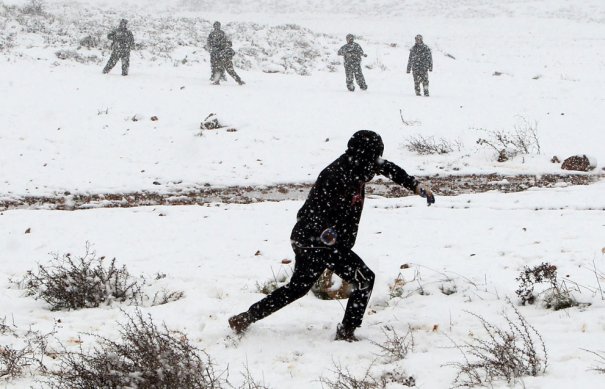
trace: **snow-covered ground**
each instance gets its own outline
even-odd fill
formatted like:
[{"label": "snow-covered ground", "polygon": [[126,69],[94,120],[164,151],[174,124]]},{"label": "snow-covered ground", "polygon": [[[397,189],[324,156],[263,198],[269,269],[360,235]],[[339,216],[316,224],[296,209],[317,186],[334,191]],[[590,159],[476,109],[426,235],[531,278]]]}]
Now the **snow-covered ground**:
[{"label": "snow-covered ground", "polygon": [[[602,1],[394,1],[212,1],[109,1],[45,2],[46,15],[17,20],[0,2],[0,197],[168,190],[190,187],[312,182],[322,168],[344,151],[347,139],[358,129],[379,131],[385,142],[385,157],[417,176],[482,173],[537,174],[561,172],[549,159],[585,153],[598,162],[594,174],[602,174],[605,158],[605,94],[605,6]],[[171,328],[182,330],[221,367],[230,367],[235,384],[244,363],[271,388],[320,388],[319,377],[330,377],[334,361],[360,374],[378,357],[375,342],[384,341],[383,326],[414,330],[415,350],[395,366],[375,361],[375,371],[395,367],[414,376],[420,388],[448,388],[456,370],[442,365],[462,360],[449,339],[462,343],[481,331],[481,324],[468,311],[500,324],[507,297],[515,301],[516,278],[525,266],[552,263],[573,288],[576,299],[592,305],[555,312],[535,305],[518,308],[544,339],[550,360],[545,376],[523,379],[527,388],[601,388],[605,378],[592,370],[594,356],[583,349],[605,352],[605,306],[598,283],[605,284],[605,186],[603,181],[593,185],[508,194],[490,193],[439,198],[429,209],[421,198],[367,199],[356,249],[378,276],[359,344],[332,342],[335,326],[343,314],[342,302],[321,301],[310,295],[257,324],[240,340],[229,331],[225,320],[262,297],[255,286],[291,269],[281,259],[293,259],[288,237],[301,202],[90,210],[77,212],[17,210],[0,212],[0,314],[22,327],[49,329],[60,318],[57,337],[65,342],[83,332],[115,336],[122,315],[117,306],[69,312],[50,312],[42,302],[25,297],[8,282],[51,258],[49,252],[82,253],[88,240],[99,254],[115,257],[134,274],[166,273],[168,286],[186,292],[183,300],[144,310]],[[218,87],[209,84],[208,56],[201,46],[214,19],[222,21],[238,52],[238,71],[247,84],[241,87],[231,80]],[[104,38],[96,49],[77,48],[86,35],[101,37],[125,15],[141,48],[132,55],[130,76],[121,78],[118,67],[108,76],[100,73],[109,53]],[[522,155],[503,163],[496,162],[496,152],[475,142],[495,131],[510,131],[525,122],[536,123],[541,154]],[[434,56],[430,98],[414,97],[411,76],[404,74],[408,50],[416,33],[422,33]],[[368,54],[364,69],[369,91],[347,93],[340,59],[334,54],[351,31]],[[409,151],[404,145],[415,136],[442,138],[461,147],[448,154],[424,156]],[[236,131],[200,131],[200,121],[213,112]],[[401,272],[406,281],[404,297],[389,298],[389,287]],[[9,388],[29,387],[32,377],[2,383]],[[58,51],[87,58],[84,63],[56,57]],[[457,292],[446,296],[439,289],[445,283]],[[21,7],[26,1],[4,1]],[[308,55],[302,64],[292,59]]]}]

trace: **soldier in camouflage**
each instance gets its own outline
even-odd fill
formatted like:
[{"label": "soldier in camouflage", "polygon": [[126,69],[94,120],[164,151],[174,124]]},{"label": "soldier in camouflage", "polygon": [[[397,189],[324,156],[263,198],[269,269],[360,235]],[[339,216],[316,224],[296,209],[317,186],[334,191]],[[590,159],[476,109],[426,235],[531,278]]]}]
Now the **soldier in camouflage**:
[{"label": "soldier in camouflage", "polygon": [[225,71],[240,85],[244,85],[245,83],[234,70],[232,58],[236,54],[232,47],[232,41],[228,40],[227,39],[225,48],[219,52],[218,57],[219,59],[214,70],[213,78],[212,80],[214,85],[219,85],[221,76]]},{"label": "soldier in camouflage", "polygon": [[433,68],[432,56],[430,48],[424,44],[422,35],[417,35],[415,38],[415,45],[410,50],[410,52],[407,67],[407,74],[412,71],[414,82],[415,95],[420,96],[420,83],[423,87],[424,95],[428,97],[429,95],[429,86],[428,71],[432,72]]},{"label": "soldier in camouflage", "polygon": [[[217,68],[220,68],[220,54],[226,47],[226,37],[225,32],[221,30],[221,23],[217,21],[213,25],[213,29],[210,33],[207,39],[206,48],[210,53],[211,75],[211,80],[213,80]],[[221,72],[220,77],[225,80],[227,79],[224,76],[224,72]]]},{"label": "soldier in camouflage", "polygon": [[362,90],[366,90],[367,86],[361,68],[361,57],[367,57],[360,45],[354,41],[354,37],[351,33],[346,36],[347,44],[343,45],[338,51],[338,56],[344,56],[344,63],[346,78],[346,84],[349,91],[354,91],[355,87],[353,81],[355,79]]},{"label": "soldier in camouflage", "polygon": [[108,34],[108,39],[112,41],[111,48],[113,50],[108,62],[104,68],[102,73],[106,74],[117,64],[118,60],[121,60],[122,66],[122,75],[127,77],[129,70],[129,65],[130,51],[134,46],[134,40],[132,32],[127,27],[127,20],[123,18],[120,22],[119,27]]}]

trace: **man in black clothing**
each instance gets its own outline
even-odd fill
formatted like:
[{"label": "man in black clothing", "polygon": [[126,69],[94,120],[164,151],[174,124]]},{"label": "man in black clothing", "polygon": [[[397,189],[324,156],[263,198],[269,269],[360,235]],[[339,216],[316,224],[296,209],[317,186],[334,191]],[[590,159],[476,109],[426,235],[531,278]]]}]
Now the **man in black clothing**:
[{"label": "man in black clothing", "polygon": [[408,75],[412,71],[414,82],[415,95],[420,96],[420,84],[424,85],[423,86],[424,95],[428,97],[429,95],[429,86],[428,71],[432,72],[433,68],[432,56],[430,48],[424,44],[422,35],[416,35],[415,40],[415,45],[410,50],[410,52],[407,67],[407,71]]},{"label": "man in black clothing", "polygon": [[338,56],[344,56],[344,63],[346,79],[346,84],[349,91],[354,91],[355,87],[353,81],[355,79],[362,90],[366,90],[367,86],[361,68],[361,57],[367,57],[360,45],[354,41],[354,37],[351,33],[346,36],[347,43],[338,50]]},{"label": "man in black clothing", "polygon": [[127,29],[127,20],[123,18],[120,22],[119,27],[108,34],[108,39],[112,41],[111,47],[113,51],[108,62],[104,68],[102,73],[107,74],[116,65],[118,60],[121,60],[122,64],[122,75],[127,77],[129,69],[129,63],[130,51],[134,45],[134,40],[132,32]]},{"label": "man in black clothing", "polygon": [[297,222],[291,234],[291,241],[295,256],[295,266],[290,283],[277,289],[266,297],[254,304],[246,311],[230,318],[229,325],[237,333],[243,332],[251,324],[273,313],[306,294],[327,267],[354,287],[346,308],[343,320],[337,327],[336,340],[356,341],[354,334],[355,329],[360,326],[372,291],[375,276],[360,257],[352,251],[356,238],[365,196],[365,186],[376,174],[380,174],[426,198],[429,206],[435,201],[431,190],[393,163],[381,158],[384,147],[380,136],[374,132],[363,130],[355,133],[349,141],[346,152],[333,162],[321,172],[306,201],[297,214]]},{"label": "man in black clothing", "polygon": [[[211,80],[213,80],[215,72],[220,68],[220,52],[226,48],[226,37],[225,32],[221,30],[221,23],[217,21],[213,25],[213,29],[210,33],[207,39],[206,48],[210,53],[211,73]],[[226,79],[222,70],[220,78],[227,80]]]},{"label": "man in black clothing", "polygon": [[218,55],[219,59],[212,80],[214,85],[219,85],[221,76],[225,71],[240,85],[244,85],[245,83],[234,70],[232,58],[236,54],[232,47],[232,42],[229,40],[226,41],[226,46]]}]

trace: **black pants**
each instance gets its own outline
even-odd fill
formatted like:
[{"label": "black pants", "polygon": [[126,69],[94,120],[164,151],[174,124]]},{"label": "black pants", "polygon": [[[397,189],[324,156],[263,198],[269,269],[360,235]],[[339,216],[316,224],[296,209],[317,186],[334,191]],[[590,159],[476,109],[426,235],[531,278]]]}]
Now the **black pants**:
[{"label": "black pants", "polygon": [[426,71],[413,71],[414,87],[416,95],[420,95],[420,84],[422,84],[425,97],[429,95],[429,86],[428,71],[424,70]]},{"label": "black pants", "polygon": [[360,62],[351,62],[349,63],[345,63],[345,68],[346,82],[347,88],[352,92],[355,88],[353,81],[355,79],[360,88],[363,90],[367,89],[367,87],[362,71]]},{"label": "black pants", "polygon": [[349,249],[336,250],[331,248],[301,248],[294,246],[295,256],[295,268],[291,279],[289,283],[277,289],[266,297],[251,306],[248,311],[253,321],[259,320],[273,313],[306,294],[326,268],[333,270],[335,274],[351,284],[354,289],[348,301],[342,323],[345,327],[354,329],[360,326],[373,288],[375,277],[374,273],[370,270],[359,256]]},{"label": "black pants", "polygon": [[121,60],[122,66],[122,75],[127,75],[129,70],[129,64],[130,50],[121,51],[123,50],[113,50],[108,62],[103,70],[103,73],[107,73],[117,64],[118,60]]}]

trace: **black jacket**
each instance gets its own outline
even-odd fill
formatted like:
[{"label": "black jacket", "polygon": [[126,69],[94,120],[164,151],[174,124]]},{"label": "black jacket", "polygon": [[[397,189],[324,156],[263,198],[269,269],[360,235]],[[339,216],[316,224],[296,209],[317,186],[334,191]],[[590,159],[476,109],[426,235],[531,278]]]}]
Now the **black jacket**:
[{"label": "black jacket", "polygon": [[407,67],[407,72],[410,72],[411,70],[416,73],[424,73],[428,71],[432,71],[433,67],[432,56],[431,51],[429,47],[423,43],[419,44],[417,42],[410,50],[410,52]]},{"label": "black jacket", "polygon": [[109,33],[107,37],[110,40],[112,40],[111,48],[114,50],[123,51],[129,51],[134,45],[134,39],[133,35],[131,31],[125,28],[118,28]]},{"label": "black jacket", "polygon": [[363,50],[359,44],[355,42],[351,42],[353,43],[348,43],[342,46],[338,51],[338,55],[344,56],[345,65],[350,64],[357,64],[361,62],[361,58],[364,54]]},{"label": "black jacket", "polygon": [[352,248],[356,240],[361,215],[365,197],[365,184],[371,180],[376,173],[387,177],[410,190],[415,190],[418,183],[414,177],[407,174],[402,168],[391,162],[380,159],[376,162],[359,161],[356,156],[347,151],[322,171],[310,192],[306,201],[297,214],[297,222],[292,232],[291,237],[293,244],[302,247],[329,247],[320,241],[320,235],[326,228],[332,228],[336,234],[336,243],[333,247]]}]

